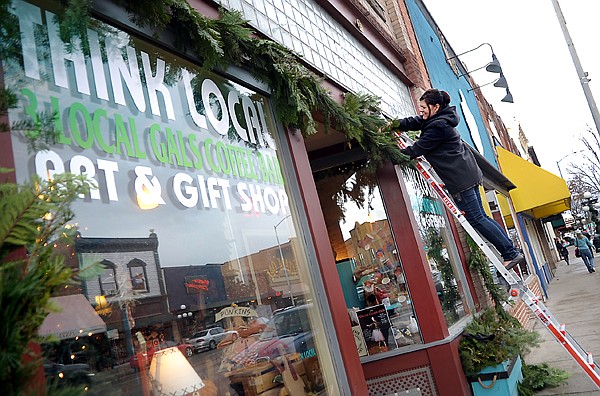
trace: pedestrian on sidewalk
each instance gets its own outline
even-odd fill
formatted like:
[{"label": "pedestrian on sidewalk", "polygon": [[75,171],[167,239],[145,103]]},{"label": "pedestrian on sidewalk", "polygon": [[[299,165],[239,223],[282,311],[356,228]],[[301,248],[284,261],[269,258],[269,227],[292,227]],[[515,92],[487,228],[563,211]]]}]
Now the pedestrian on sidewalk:
[{"label": "pedestrian on sidewalk", "polygon": [[566,241],[562,239],[560,240],[561,244],[561,252],[562,256],[565,261],[567,265],[570,265],[569,260],[569,252],[567,247],[569,246],[569,242]]},{"label": "pedestrian on sidewalk", "polygon": [[434,89],[429,89],[421,96],[419,106],[419,116],[395,120],[391,125],[402,131],[421,131],[420,137],[413,145],[401,150],[412,159],[423,155],[444,183],[447,190],[452,195],[457,206],[464,214],[467,221],[485,238],[496,248],[503,258],[505,267],[511,269],[524,261],[524,257],[516,248],[504,229],[495,221],[487,215],[483,208],[479,188],[482,181],[483,175],[470,148],[461,138],[455,127],[459,124],[459,117],[455,106],[449,106],[451,99],[447,92]]},{"label": "pedestrian on sidewalk", "polygon": [[582,232],[577,232],[576,237],[574,242],[574,246],[578,249],[582,259],[588,270],[590,274],[591,273],[595,272],[593,256],[592,251],[593,245],[588,238],[584,236]]},{"label": "pedestrian on sidewalk", "polygon": [[558,253],[560,257],[564,260],[565,260],[566,264],[569,265],[569,253],[567,247],[569,244],[568,242],[564,240],[559,238],[555,238],[555,245]]}]

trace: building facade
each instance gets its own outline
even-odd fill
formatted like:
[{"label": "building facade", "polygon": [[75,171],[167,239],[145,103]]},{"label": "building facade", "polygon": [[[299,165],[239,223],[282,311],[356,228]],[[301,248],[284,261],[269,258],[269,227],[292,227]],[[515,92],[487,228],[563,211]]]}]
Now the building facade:
[{"label": "building facade", "polygon": [[[125,9],[108,2],[95,2],[85,45],[68,50],[60,36],[60,3],[16,0],[14,16],[21,32],[21,58],[3,65],[4,84],[20,92],[20,105],[9,113],[10,122],[27,118],[41,109],[51,109],[56,115],[57,141],[49,150],[31,153],[20,136],[0,136],[1,165],[14,168],[18,182],[36,175],[45,180],[65,171],[86,175],[96,186],[73,205],[74,223],[83,236],[74,248],[80,263],[101,262],[105,271],[96,279],[86,280],[75,292],[83,294],[107,324],[106,341],[124,345],[126,357],[103,372],[92,393],[147,394],[175,378],[162,350],[187,352],[185,338],[213,327],[224,327],[230,334],[208,350],[185,357],[177,367],[191,374],[176,389],[218,395],[277,395],[285,386],[290,394],[351,395],[384,395],[418,388],[423,395],[470,394],[457,351],[461,329],[485,302],[468,269],[464,238],[435,195],[414,170],[384,164],[374,173],[368,171],[369,154],[317,115],[316,133],[305,139],[293,129],[285,129],[273,101],[277,93],[249,71],[231,65],[205,70],[198,55],[177,47],[178,25],[156,33],[131,22]],[[427,20],[413,15],[417,3],[366,1],[260,0],[222,0],[190,3],[200,15],[218,18],[218,7],[239,12],[260,35],[298,53],[302,67],[323,77],[322,84],[340,104],[346,92],[377,94],[386,117],[401,117],[415,114],[415,100],[425,88],[448,83],[430,70],[441,55],[430,60],[418,35]],[[481,117],[474,117],[478,132],[461,126],[461,135],[494,165],[495,157]],[[451,90],[453,100],[476,115],[477,103],[461,80],[459,90]],[[68,339],[69,345],[86,346],[86,339]],[[128,304],[119,303],[119,292],[129,292]],[[160,374],[156,362],[165,358]]]}]

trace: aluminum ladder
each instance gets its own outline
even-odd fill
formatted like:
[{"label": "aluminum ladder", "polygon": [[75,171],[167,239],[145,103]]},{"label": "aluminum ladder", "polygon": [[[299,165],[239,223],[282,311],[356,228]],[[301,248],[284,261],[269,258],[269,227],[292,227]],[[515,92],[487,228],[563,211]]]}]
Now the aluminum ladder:
[{"label": "aluminum ladder", "polygon": [[[437,175],[430,171],[432,166],[420,156],[415,161],[416,169],[433,189],[449,211],[476,243],[495,267],[498,274],[500,274],[509,285],[509,294],[511,298],[520,297],[526,305],[541,322],[596,385],[600,390],[600,372],[593,360],[592,354],[581,347],[566,330],[565,324],[561,324],[545,306],[541,300],[526,286],[514,270],[508,270],[504,267],[503,263],[473,227],[469,223],[450,197],[441,186],[441,182],[437,180]],[[398,147],[402,149],[407,147],[406,142],[412,142],[406,134],[396,133]]]}]

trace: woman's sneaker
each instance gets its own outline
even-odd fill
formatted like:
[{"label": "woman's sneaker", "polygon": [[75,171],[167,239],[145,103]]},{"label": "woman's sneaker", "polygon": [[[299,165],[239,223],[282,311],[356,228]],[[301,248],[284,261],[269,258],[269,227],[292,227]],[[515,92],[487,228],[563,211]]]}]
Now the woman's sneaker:
[{"label": "woman's sneaker", "polygon": [[504,261],[504,265],[507,270],[510,270],[519,264],[525,261],[525,257],[521,254],[519,253],[516,257],[510,260],[506,261]]}]

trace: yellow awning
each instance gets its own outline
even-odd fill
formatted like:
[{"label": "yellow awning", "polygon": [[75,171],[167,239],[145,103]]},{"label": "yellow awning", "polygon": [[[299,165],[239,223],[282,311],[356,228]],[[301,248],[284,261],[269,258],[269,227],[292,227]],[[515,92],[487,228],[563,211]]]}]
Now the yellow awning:
[{"label": "yellow awning", "polygon": [[509,192],[512,201],[516,212],[521,212],[530,211],[535,218],[542,218],[562,212],[571,208],[571,195],[565,180],[543,169],[500,147],[497,147],[499,165],[503,174],[514,183],[518,187]]},{"label": "yellow awning", "polygon": [[491,217],[493,216],[490,207],[489,203],[487,199],[485,190],[481,184],[479,187],[479,192],[481,197],[483,209],[488,216]]},{"label": "yellow awning", "polygon": [[512,228],[514,227],[514,223],[507,198],[504,195],[500,194],[496,194],[496,197],[498,201],[501,213],[505,222],[507,228]]}]

